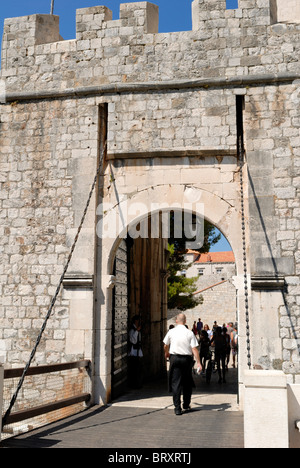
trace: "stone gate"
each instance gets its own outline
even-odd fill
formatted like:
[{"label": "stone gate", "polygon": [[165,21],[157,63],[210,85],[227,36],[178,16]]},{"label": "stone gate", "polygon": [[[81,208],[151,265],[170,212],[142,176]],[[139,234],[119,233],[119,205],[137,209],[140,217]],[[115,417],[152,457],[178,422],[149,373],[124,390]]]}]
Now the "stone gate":
[{"label": "stone gate", "polygon": [[[300,280],[299,232],[300,214],[299,192],[300,182],[299,82],[300,10],[294,0],[239,0],[239,9],[226,11],[226,0],[193,0],[192,5],[193,29],[186,32],[158,33],[158,6],[146,2],[121,4],[119,20],[112,20],[112,12],[105,5],[77,10],[76,39],[64,41],[59,34],[59,17],[51,15],[35,15],[5,20],[1,62],[0,149],[0,247],[1,251],[0,356],[8,367],[26,362],[52,298],[79,224],[99,162],[104,154],[101,176],[60,295],[35,358],[37,364],[84,358],[93,360],[94,403],[110,400],[112,376],[112,322],[115,287],[115,257],[129,227],[138,234],[137,224],[166,209],[185,210],[201,215],[216,226],[228,239],[235,255],[240,343],[240,385],[243,389],[243,370],[247,368],[247,338],[250,343],[251,367],[265,369],[283,369],[291,383],[299,383],[299,328]],[[133,294],[118,299],[130,315],[142,308],[147,329],[148,362],[153,375],[161,370],[161,339],[166,327],[166,248],[164,239],[159,235],[133,241],[130,272],[141,275]],[[150,292],[147,306],[141,299],[141,290]],[[239,165],[239,149],[244,163]]]}]

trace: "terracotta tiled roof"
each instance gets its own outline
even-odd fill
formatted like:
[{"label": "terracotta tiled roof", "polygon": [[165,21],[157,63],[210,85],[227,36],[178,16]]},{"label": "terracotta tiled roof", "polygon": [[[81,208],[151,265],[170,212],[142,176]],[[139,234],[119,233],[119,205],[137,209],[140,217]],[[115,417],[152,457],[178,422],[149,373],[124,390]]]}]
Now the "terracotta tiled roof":
[{"label": "terracotta tiled roof", "polygon": [[194,263],[196,264],[207,263],[234,263],[235,259],[234,255],[232,251],[228,251],[230,252],[219,252],[201,253]]}]

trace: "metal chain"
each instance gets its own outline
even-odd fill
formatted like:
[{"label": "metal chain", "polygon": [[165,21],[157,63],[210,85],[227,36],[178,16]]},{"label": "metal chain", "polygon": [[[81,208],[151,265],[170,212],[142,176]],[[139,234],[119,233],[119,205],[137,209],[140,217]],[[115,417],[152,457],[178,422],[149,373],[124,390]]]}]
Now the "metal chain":
[{"label": "metal chain", "polygon": [[105,143],[103,149],[101,153],[99,165],[91,188],[81,221],[79,226],[64,269],[59,281],[56,291],[52,299],[51,303],[37,339],[34,347],[32,351],[29,359],[25,367],[22,375],[19,382],[16,390],[12,398],[9,406],[3,418],[2,426],[6,425],[6,420],[7,420],[16,401],[20,390],[23,384],[26,375],[30,366],[35,355],[46,327],[48,321],[51,315],[63,282],[65,276],[69,266],[71,260],[83,225],[90,203],[98,178],[100,174],[101,170],[103,164],[104,156],[106,149],[107,143]]},{"label": "metal chain", "polygon": [[244,183],[243,179],[244,157],[245,153],[244,151],[243,138],[242,131],[238,136],[238,156],[240,172],[240,186],[241,204],[242,226],[242,239],[243,257],[244,279],[245,305],[246,334],[247,342],[247,352],[248,366],[251,370],[251,350],[249,316],[249,291],[248,286],[247,263],[246,236],[245,214],[244,195]]}]

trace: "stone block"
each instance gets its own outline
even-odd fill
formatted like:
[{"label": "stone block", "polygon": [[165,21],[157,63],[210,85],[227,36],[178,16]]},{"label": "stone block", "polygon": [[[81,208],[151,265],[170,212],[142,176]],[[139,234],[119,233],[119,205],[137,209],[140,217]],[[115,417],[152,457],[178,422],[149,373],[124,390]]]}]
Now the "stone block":
[{"label": "stone block", "polygon": [[94,7],[84,8],[76,10],[76,38],[80,40],[89,39],[96,39],[98,36],[98,31],[104,28],[104,24],[112,20],[112,11],[105,6],[96,6]]},{"label": "stone block", "polygon": [[300,4],[299,0],[270,0],[271,12],[272,23],[300,23]]},{"label": "stone block", "polygon": [[84,355],[85,348],[84,343],[85,345],[85,334],[83,330],[66,330],[66,336],[65,351],[67,355]]},{"label": "stone block", "polygon": [[288,385],[288,398],[289,418],[289,422],[290,448],[300,448],[300,384],[296,385]]},{"label": "stone block", "polygon": [[59,26],[59,16],[51,15],[35,15],[36,17],[35,37],[36,41],[36,45],[41,44],[45,44],[60,41]]},{"label": "stone block", "polygon": [[213,20],[220,19],[225,19],[226,5],[226,0],[194,0],[192,3],[192,18],[193,32],[198,30],[203,29],[208,25],[208,21]]},{"label": "stone block", "polygon": [[289,448],[288,420],[287,387],[287,379],[283,372],[279,371],[258,371],[252,370],[244,372],[245,395],[244,408],[244,420],[245,448]]},{"label": "stone block", "polygon": [[120,16],[121,24],[123,28],[130,27],[134,27],[136,31],[143,33],[158,33],[159,10],[158,6],[154,4],[147,2],[137,2],[135,3],[126,3],[120,5]]},{"label": "stone block", "polygon": [[274,274],[281,275],[294,275],[294,259],[289,257],[283,257],[281,258],[256,258],[255,264],[256,268],[256,274],[265,274],[270,275]]},{"label": "stone block", "polygon": [[6,19],[4,23],[4,35],[5,39],[3,48],[7,47],[8,48],[18,46],[24,46],[26,40],[30,40],[30,44],[27,41],[27,45],[34,45],[45,44],[60,41],[59,26],[59,17],[54,15],[50,15],[36,14],[22,17]]}]

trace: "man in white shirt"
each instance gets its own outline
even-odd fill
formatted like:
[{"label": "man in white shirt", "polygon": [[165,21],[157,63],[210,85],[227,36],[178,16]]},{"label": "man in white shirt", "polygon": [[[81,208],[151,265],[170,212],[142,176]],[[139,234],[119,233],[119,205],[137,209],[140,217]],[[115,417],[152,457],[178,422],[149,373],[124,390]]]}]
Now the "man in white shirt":
[{"label": "man in white shirt", "polygon": [[182,415],[181,402],[181,392],[183,395],[183,410],[190,410],[190,405],[193,385],[192,370],[194,362],[193,357],[195,358],[197,365],[197,370],[199,374],[202,369],[198,348],[198,342],[193,332],[186,328],[186,316],[182,313],[177,316],[176,320],[177,326],[169,331],[163,340],[164,344],[165,357],[170,359],[170,363],[169,380],[170,390],[173,394],[173,401],[175,408],[175,415]]}]

